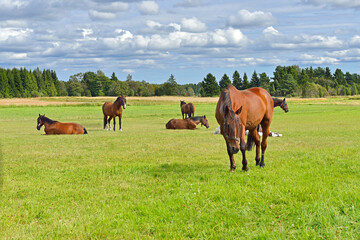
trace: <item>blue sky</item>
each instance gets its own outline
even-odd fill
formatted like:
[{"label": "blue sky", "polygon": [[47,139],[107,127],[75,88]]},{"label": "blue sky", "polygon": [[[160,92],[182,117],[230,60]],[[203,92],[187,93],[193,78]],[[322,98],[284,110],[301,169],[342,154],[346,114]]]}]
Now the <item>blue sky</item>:
[{"label": "blue sky", "polygon": [[147,1],[125,0],[121,1],[105,0],[25,0],[0,0],[0,67],[7,68],[18,67],[52,69],[57,72],[59,79],[67,81],[71,75],[81,72],[102,70],[108,77],[114,71],[120,80],[125,80],[127,75],[131,74],[134,80],[143,80],[153,83],[164,83],[172,73],[178,83],[198,83],[209,73],[215,75],[218,82],[225,73],[231,77],[234,71],[238,70],[242,76],[245,71],[250,78],[255,69],[258,73],[265,72],[271,77],[276,65],[289,65],[330,67],[334,73],[337,67],[347,72],[360,74],[360,0],[282,0],[272,1],[264,0],[252,1],[225,0],[221,1],[209,0],[167,0]]}]

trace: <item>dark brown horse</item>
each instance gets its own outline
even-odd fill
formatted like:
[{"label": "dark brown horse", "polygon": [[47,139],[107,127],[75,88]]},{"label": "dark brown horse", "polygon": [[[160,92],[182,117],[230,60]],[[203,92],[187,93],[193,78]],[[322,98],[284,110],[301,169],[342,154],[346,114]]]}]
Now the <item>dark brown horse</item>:
[{"label": "dark brown horse", "polygon": [[[267,145],[267,138],[269,134],[269,129],[272,119],[274,104],[270,95],[266,90],[256,87],[241,91],[237,90],[234,86],[230,85],[222,91],[216,107],[216,118],[220,126],[221,133],[226,141],[227,150],[230,160],[230,170],[234,171],[236,167],[233,154],[234,155],[241,149],[243,159],[242,162],[242,169],[246,171],[248,170],[247,161],[245,154],[245,150],[249,150],[255,141],[256,147],[256,165],[265,166],[264,160],[264,156]],[[260,162],[260,137],[257,131],[257,126],[260,124],[263,130],[263,135],[261,143],[261,149],[262,153]],[[249,130],[249,135],[247,144],[245,144],[245,130]]]},{"label": "dark brown horse", "polygon": [[104,116],[104,130],[106,127],[108,123],[108,128],[106,129],[110,130],[111,128],[111,123],[110,125],[111,119],[113,119],[113,123],[114,127],[113,130],[115,131],[116,120],[115,120],[118,115],[119,119],[119,130],[122,131],[121,125],[122,113],[123,109],[121,108],[126,109],[126,98],[122,96],[119,96],[114,102],[114,103],[109,102],[105,102],[102,107],[103,112]]},{"label": "dark brown horse", "polygon": [[201,126],[206,126],[204,127],[209,128],[209,125],[205,115],[204,116],[198,117],[194,117],[183,119],[173,119],[169,120],[165,127],[168,129],[192,129],[190,130],[196,129],[196,127],[200,122],[201,124]]},{"label": "dark brown horse", "polygon": [[194,117],[195,109],[194,105],[191,103],[187,103],[187,105],[185,101],[180,101],[180,104],[182,116],[183,120],[185,115],[185,118],[190,117]]},{"label": "dark brown horse", "polygon": [[282,99],[274,98],[272,98],[274,103],[274,107],[280,106],[285,112],[286,114],[289,110],[288,109],[287,103],[284,97],[283,101]]},{"label": "dark brown horse", "polygon": [[37,120],[37,130],[41,130],[40,129],[44,124],[45,128],[45,132],[47,135],[54,134],[87,134],[87,132],[85,128],[79,124],[75,123],[63,123],[49,119],[50,118],[45,117],[45,115],[40,115],[39,113],[39,116]]}]

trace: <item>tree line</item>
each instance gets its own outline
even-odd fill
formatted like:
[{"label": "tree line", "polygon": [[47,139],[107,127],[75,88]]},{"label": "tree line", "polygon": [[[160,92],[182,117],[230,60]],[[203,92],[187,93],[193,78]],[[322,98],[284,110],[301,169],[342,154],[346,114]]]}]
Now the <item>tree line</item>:
[{"label": "tree line", "polygon": [[128,74],[126,79],[122,81],[118,79],[114,72],[109,78],[100,70],[93,72],[80,73],[70,76],[68,81],[59,80],[54,70],[41,70],[38,68],[32,71],[25,68],[16,69],[18,68],[8,69],[0,68],[0,98],[54,96],[116,96],[120,95],[133,96],[160,96],[164,95],[173,96],[218,96],[222,90],[230,84],[234,85],[237,89],[241,90],[253,87],[260,87],[264,88],[273,96],[282,96],[321,97],[343,95],[358,95],[360,87],[360,75],[348,72],[343,73],[341,69],[336,69],[334,73],[331,73],[330,68],[312,67],[304,68],[295,65],[291,66],[277,66],[271,79],[265,72],[258,74],[255,70],[249,79],[246,72],[241,76],[239,72],[235,70],[231,78],[225,73],[217,83],[216,77],[210,73],[200,82],[196,84],[186,84],[182,85],[177,83],[175,77],[171,74],[168,80],[161,84],[152,84],[145,81],[136,81],[132,79],[132,75]]}]

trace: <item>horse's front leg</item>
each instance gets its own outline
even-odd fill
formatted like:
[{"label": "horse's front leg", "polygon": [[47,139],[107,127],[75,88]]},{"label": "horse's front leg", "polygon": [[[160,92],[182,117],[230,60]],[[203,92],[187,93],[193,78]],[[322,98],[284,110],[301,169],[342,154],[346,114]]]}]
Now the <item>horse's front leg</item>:
[{"label": "horse's front leg", "polygon": [[107,130],[111,130],[111,121],[112,117],[109,117],[108,121],[108,125]]},{"label": "horse's front leg", "polygon": [[122,131],[121,122],[121,116],[119,116],[119,130]]},{"label": "horse's front leg", "polygon": [[257,128],[252,129],[254,130],[249,131],[249,135],[250,133],[251,135],[254,140],[256,147],[256,155],[255,159],[257,167],[259,164],[260,166],[260,137],[257,131]]},{"label": "horse's front leg", "polygon": [[248,171],[246,155],[245,154],[246,150],[245,135],[245,124],[243,124],[242,127],[241,135],[240,140],[240,149],[242,153],[242,166],[243,164],[242,170],[244,171]]},{"label": "horse's front leg", "polygon": [[233,153],[232,153],[230,148],[228,144],[227,143],[227,148],[228,154],[230,161],[230,171],[233,172],[235,171],[236,167]]}]

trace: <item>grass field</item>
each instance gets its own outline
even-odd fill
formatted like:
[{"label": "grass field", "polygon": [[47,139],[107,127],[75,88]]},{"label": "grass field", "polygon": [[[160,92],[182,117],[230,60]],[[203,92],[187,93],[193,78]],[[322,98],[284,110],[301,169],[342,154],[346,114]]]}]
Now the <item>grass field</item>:
[{"label": "grass field", "polygon": [[[102,130],[101,99],[82,100],[86,105],[28,106],[0,106],[1,153],[0,158],[0,239],[189,239],[358,239],[360,235],[360,98],[323,99],[311,101],[303,100],[288,100],[289,113],[285,114],[279,107],[275,109],[271,130],[282,133],[284,137],[268,139],[268,147],[265,157],[265,169],[255,167],[255,151],[247,153],[250,171],[241,172],[241,154],[234,155],[238,168],[235,173],[229,173],[230,167],[223,137],[211,134],[218,125],[214,117],[216,101],[196,102],[196,115],[206,115],[210,125],[209,129],[198,126],[198,130],[165,130],[165,123],[172,118],[181,118],[179,102],[170,100],[129,99],[123,118],[123,132]],[[87,128],[89,135],[47,136],[36,130],[36,119],[39,113],[63,122],[78,122]],[[72,98],[69,102],[79,102]]]}]

